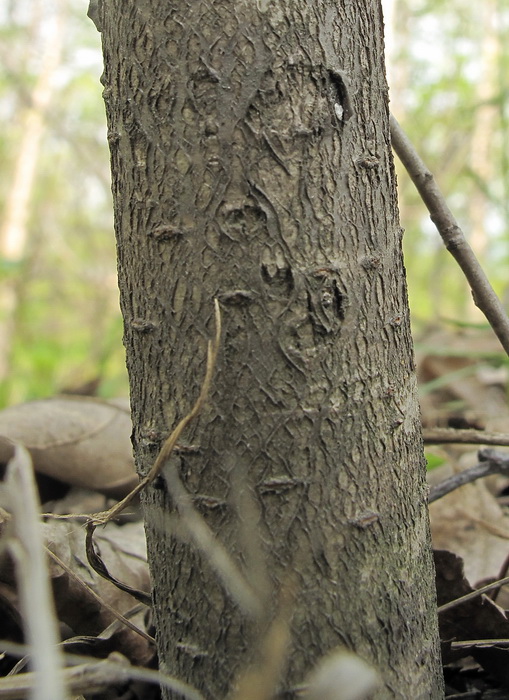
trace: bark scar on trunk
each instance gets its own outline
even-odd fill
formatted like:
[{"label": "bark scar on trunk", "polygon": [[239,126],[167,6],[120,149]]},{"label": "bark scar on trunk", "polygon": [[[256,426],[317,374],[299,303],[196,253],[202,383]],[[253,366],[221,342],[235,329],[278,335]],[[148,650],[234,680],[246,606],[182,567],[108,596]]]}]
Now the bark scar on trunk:
[{"label": "bark scar on trunk", "polygon": [[353,111],[349,97],[348,91],[344,80],[340,73],[334,70],[329,69],[327,72],[333,100],[334,104],[334,110],[337,117],[340,121],[345,122],[349,120],[353,114]]}]

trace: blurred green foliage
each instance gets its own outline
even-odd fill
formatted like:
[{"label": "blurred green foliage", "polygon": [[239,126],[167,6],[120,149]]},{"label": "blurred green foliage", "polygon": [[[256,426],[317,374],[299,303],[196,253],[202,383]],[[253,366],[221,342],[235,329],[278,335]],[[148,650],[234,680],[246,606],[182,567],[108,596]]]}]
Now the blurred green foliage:
[{"label": "blurred green foliage", "polygon": [[[3,241],[0,250],[0,294],[8,292],[9,303],[0,306],[0,331],[8,334],[0,363],[0,406],[47,395],[65,389],[77,389],[90,380],[100,378],[99,393],[104,396],[128,394],[116,278],[115,249],[105,117],[99,78],[102,71],[100,36],[86,15],[87,2],[75,0],[44,2],[37,0],[19,0],[0,11],[0,169],[1,234],[12,209],[13,183],[24,141],[32,127],[28,115],[37,108],[37,87],[46,69],[50,95],[47,106],[42,108],[42,135],[35,149],[35,173],[30,188],[25,221],[25,239],[18,256],[7,255]],[[48,67],[45,55],[51,48],[46,43],[60,41],[62,46],[58,60]],[[58,17],[59,26],[55,30],[47,13]]]},{"label": "blurred green foliage", "polygon": [[[99,79],[102,69],[100,36],[86,14],[87,0],[8,0],[0,13],[0,204],[4,224],[13,198],[13,183],[40,83],[52,13],[59,19],[62,48],[57,64],[48,70],[51,99],[42,114],[42,133],[35,152],[35,173],[29,189],[22,252],[18,257],[8,254],[0,239],[0,286],[6,300],[0,308],[0,407],[100,379],[99,393],[104,396],[126,394],[128,389],[121,338],[122,330],[118,301],[106,126]],[[387,51],[392,109],[436,177],[453,210],[482,261],[498,293],[506,298],[509,273],[508,222],[509,218],[508,118],[509,72],[509,0],[483,0],[482,4],[461,0],[384,0],[388,40]],[[417,329],[441,317],[472,323],[479,322],[462,274],[445,250],[413,186],[398,164],[401,215],[413,324]]]},{"label": "blurred green foliage", "polygon": [[425,455],[427,466],[427,470],[430,471],[439,467],[446,463],[447,459],[443,456],[432,452],[425,449]]}]

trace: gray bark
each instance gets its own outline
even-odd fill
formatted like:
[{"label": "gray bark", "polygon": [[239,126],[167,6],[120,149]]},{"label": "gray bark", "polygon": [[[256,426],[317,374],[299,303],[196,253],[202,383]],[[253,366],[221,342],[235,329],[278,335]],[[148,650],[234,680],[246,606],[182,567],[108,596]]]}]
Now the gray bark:
[{"label": "gray bark", "polygon": [[271,596],[265,607],[268,619],[282,589],[295,587],[290,657],[281,682],[281,696],[290,698],[319,656],[343,644],[376,666],[384,681],[375,698],[440,698],[442,693],[424,467],[395,182],[390,145],[381,12],[375,0],[104,0],[100,8],[105,62],[104,84],[111,151],[119,275],[134,428],[133,438],[138,472],[146,475],[169,431],[190,409],[200,390],[208,337],[213,333],[213,298],[221,302],[224,334],[208,406],[184,436],[192,449],[175,454],[160,481],[146,491],[144,501],[162,668],[199,687],[207,698],[223,698],[255,650],[262,623],[243,615],[214,571],[212,563],[181,536],[176,503],[166,488],[171,472],[179,474],[195,506],[261,596],[267,567]]}]

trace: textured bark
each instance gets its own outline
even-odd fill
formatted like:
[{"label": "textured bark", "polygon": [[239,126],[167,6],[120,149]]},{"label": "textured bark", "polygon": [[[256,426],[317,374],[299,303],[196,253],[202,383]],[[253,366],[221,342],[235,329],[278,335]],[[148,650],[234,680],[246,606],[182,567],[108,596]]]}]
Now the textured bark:
[{"label": "textured bark", "polygon": [[[320,655],[342,643],[375,665],[384,679],[376,698],[440,698],[441,686],[422,445],[389,131],[381,14],[378,2],[362,0],[103,0],[101,20],[105,58],[104,82],[111,151],[119,275],[133,415],[135,455],[140,474],[146,474],[168,432],[192,406],[203,378],[207,339],[213,331],[213,298],[220,299],[223,319],[222,348],[207,408],[184,437],[196,449],[174,456],[172,463],[208,524],[257,586],[252,564],[259,536],[274,592],[292,580],[297,587],[290,658],[281,688],[287,698]],[[223,697],[254,647],[258,627],[240,613],[205,559],[163,524],[176,509],[162,478],[144,497],[162,667],[201,688],[207,698]],[[247,518],[255,502],[259,510],[258,523]]]}]

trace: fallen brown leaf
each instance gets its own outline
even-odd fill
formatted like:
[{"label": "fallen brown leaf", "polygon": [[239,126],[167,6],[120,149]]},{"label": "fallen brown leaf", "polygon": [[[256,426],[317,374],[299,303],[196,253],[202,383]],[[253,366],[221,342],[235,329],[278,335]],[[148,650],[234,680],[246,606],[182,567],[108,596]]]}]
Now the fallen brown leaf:
[{"label": "fallen brown leaf", "polygon": [[[455,552],[464,560],[465,571],[468,579],[475,582],[498,573],[507,555],[508,549],[509,519],[488,489],[484,479],[457,489],[430,505],[430,514],[433,545],[436,549],[443,549]],[[431,473],[435,479],[439,473],[445,474],[446,470],[439,469]]]},{"label": "fallen brown leaf", "polygon": [[91,489],[116,498],[123,498],[138,482],[134,467],[130,438],[131,422],[128,407],[117,402],[85,397],[60,396],[11,407],[0,412],[0,462],[5,464],[12,456],[15,444],[21,444],[30,452],[36,472],[73,486]]},{"label": "fallen brown leaf", "polygon": [[[509,650],[483,645],[450,649],[450,642],[466,640],[493,640],[509,638],[509,622],[503,610],[484,594],[479,596],[439,614],[440,637],[443,643],[442,652],[444,663],[466,656],[473,656],[480,665],[496,677],[499,682],[509,688]],[[437,596],[439,606],[466,595],[474,590],[465,577],[462,559],[451,552],[435,550],[434,554],[435,560]]]}]

